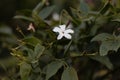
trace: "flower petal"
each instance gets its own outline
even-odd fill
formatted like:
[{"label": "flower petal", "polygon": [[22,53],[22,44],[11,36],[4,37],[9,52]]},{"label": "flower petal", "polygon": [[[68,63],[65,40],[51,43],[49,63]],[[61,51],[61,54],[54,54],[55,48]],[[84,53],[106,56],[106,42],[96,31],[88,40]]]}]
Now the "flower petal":
[{"label": "flower petal", "polygon": [[66,33],[64,33],[64,37],[68,39],[71,39],[72,37],[70,34]]},{"label": "flower petal", "polygon": [[32,23],[30,23],[28,28],[26,29],[29,30],[33,30],[31,31],[35,32],[35,29]]},{"label": "flower petal", "polygon": [[60,27],[62,31],[66,31],[65,30],[66,25],[59,25],[59,27]]},{"label": "flower petal", "polygon": [[62,34],[59,34],[57,38],[57,40],[63,39],[61,38],[65,35]]},{"label": "flower petal", "polygon": [[53,28],[54,33],[55,32],[57,32],[61,33],[63,31],[58,27],[57,27]]},{"label": "flower petal", "polygon": [[75,32],[71,29],[68,29],[63,32],[67,33],[73,33]]}]

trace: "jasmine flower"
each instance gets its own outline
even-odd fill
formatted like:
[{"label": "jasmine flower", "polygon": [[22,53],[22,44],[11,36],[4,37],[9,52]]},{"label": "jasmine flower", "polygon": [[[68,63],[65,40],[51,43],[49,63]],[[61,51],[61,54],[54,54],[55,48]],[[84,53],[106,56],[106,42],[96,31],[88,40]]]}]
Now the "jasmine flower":
[{"label": "jasmine flower", "polygon": [[35,32],[35,29],[32,23],[30,23],[28,28],[26,29],[29,30],[33,30],[31,31]]},{"label": "jasmine flower", "polygon": [[59,25],[59,27],[56,27],[52,30],[55,32],[59,33],[58,38],[57,36],[57,40],[59,40],[63,38],[64,37],[68,39],[71,39],[72,37],[70,33],[74,33],[74,31],[72,29],[68,28],[66,28],[66,25]]}]

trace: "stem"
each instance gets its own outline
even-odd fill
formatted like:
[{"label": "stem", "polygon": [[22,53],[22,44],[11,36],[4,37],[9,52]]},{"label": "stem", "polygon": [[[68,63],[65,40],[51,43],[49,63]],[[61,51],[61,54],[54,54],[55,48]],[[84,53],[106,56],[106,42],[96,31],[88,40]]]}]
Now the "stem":
[{"label": "stem", "polygon": [[61,24],[62,15],[64,11],[63,9],[60,14],[60,20],[59,24]]},{"label": "stem", "polygon": [[69,66],[65,61],[61,61],[64,63],[64,68],[69,67]]},{"label": "stem", "polygon": [[41,10],[44,5],[46,1],[47,0],[42,0],[42,2],[41,2],[33,9],[33,13],[37,13]]},{"label": "stem", "polygon": [[61,11],[60,15],[60,19],[59,24],[61,24],[62,14],[61,16],[62,12]]},{"label": "stem", "polygon": [[64,56],[65,56],[70,47],[72,43],[72,39],[68,44],[67,47],[64,52]]},{"label": "stem", "polygon": [[17,30],[24,38],[25,36],[21,29],[19,29],[21,28],[17,26],[16,30]]},{"label": "stem", "polygon": [[74,55],[70,54],[71,57],[76,57],[89,56],[94,56],[98,55],[98,52],[97,52],[90,54],[83,52],[79,54],[77,52],[76,55],[72,54]]},{"label": "stem", "polygon": [[66,25],[67,28],[68,26],[71,22],[70,20],[69,20]]}]

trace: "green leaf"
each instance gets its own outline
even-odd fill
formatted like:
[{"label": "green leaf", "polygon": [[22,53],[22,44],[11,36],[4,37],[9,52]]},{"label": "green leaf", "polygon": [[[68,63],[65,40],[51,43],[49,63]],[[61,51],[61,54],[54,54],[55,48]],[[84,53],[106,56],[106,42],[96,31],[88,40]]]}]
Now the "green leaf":
[{"label": "green leaf", "polygon": [[31,62],[33,59],[34,51],[31,49],[27,49],[28,55],[28,60]]},{"label": "green leaf", "polygon": [[120,22],[120,13],[116,13],[118,14],[114,14],[110,17],[112,18],[111,21]]},{"label": "green leaf", "polygon": [[40,16],[43,20],[49,16],[53,11],[55,7],[54,5],[52,6],[46,7],[42,10],[41,10],[39,14]]},{"label": "green leaf", "polygon": [[48,24],[43,21],[39,15],[35,12],[32,13],[32,17],[34,20],[34,22],[37,26],[44,27],[44,28],[50,26]]},{"label": "green leaf", "polygon": [[98,61],[103,64],[109,69],[113,69],[113,64],[112,64],[107,56],[101,56],[97,55],[99,56],[90,56],[90,58],[95,60]]},{"label": "green leaf", "polygon": [[8,56],[10,57],[4,58],[2,59],[1,57],[0,62],[0,68],[6,71],[7,71],[8,68],[13,67],[16,65],[17,65],[18,61],[19,60],[14,57]]},{"label": "green leaf", "polygon": [[44,5],[46,1],[46,0],[41,1],[43,2],[38,3],[38,5],[33,9],[33,13],[36,12],[34,13],[39,13],[42,8]]},{"label": "green leaf", "polygon": [[64,17],[71,20],[72,22],[73,20],[73,19],[66,10],[63,10],[63,15],[62,13],[63,17]]},{"label": "green leaf", "polygon": [[107,11],[111,6],[110,1],[107,1],[103,7],[100,11],[101,14],[105,14]]},{"label": "green leaf", "polygon": [[13,17],[16,19],[21,19],[31,21],[35,21],[30,17],[29,17],[21,15],[17,15]]},{"label": "green leaf", "polygon": [[66,10],[62,10],[62,19],[66,19],[72,21],[77,24],[77,22],[73,19],[71,15],[69,15],[69,14]]},{"label": "green leaf", "polygon": [[97,31],[101,26],[97,24],[93,25],[93,26],[90,31],[90,35],[94,36],[97,32]]},{"label": "green leaf", "polygon": [[113,50],[117,51],[120,46],[120,43],[119,36],[117,37],[113,35],[105,33],[101,33],[103,34],[99,34],[92,39],[91,41],[102,41],[102,44],[100,46],[100,50],[99,51],[101,56],[103,56],[107,55],[108,51]]},{"label": "green leaf", "polygon": [[38,38],[31,36],[32,37],[28,37],[24,39],[23,38],[23,42],[25,42],[27,44],[35,47],[38,43],[41,44],[42,43],[41,40],[38,39]]},{"label": "green leaf", "polygon": [[120,46],[120,41],[118,40],[111,40],[107,41],[103,41],[101,45],[100,46],[100,55],[103,56],[107,55],[107,54],[109,50],[113,50],[117,51]]},{"label": "green leaf", "polygon": [[34,57],[37,59],[42,55],[45,49],[46,48],[38,43],[35,47],[34,52]]},{"label": "green leaf", "polygon": [[107,16],[104,16],[102,15],[98,17],[95,19],[95,24],[92,26],[90,34],[93,36],[96,34],[99,28],[105,25],[108,21],[109,20]]},{"label": "green leaf", "polygon": [[51,77],[56,74],[59,69],[63,66],[63,62],[61,61],[53,61],[55,62],[51,62],[51,63],[47,65],[46,78],[46,80],[47,80]]},{"label": "green leaf", "polygon": [[70,55],[72,57],[79,57],[84,55],[79,54],[81,53],[71,52]]},{"label": "green leaf", "polygon": [[114,19],[111,21],[119,22],[120,24],[120,19]]},{"label": "green leaf", "polygon": [[67,67],[64,71],[62,75],[61,80],[78,80],[78,78],[76,70],[72,67]]},{"label": "green leaf", "polygon": [[80,0],[80,10],[83,14],[87,14],[89,12],[89,8],[85,1],[86,0]]},{"label": "green leaf", "polygon": [[102,33],[97,35],[90,41],[103,41],[111,39],[114,39],[114,36],[110,34],[104,33]]},{"label": "green leaf", "polygon": [[28,80],[30,73],[32,68],[31,65],[25,62],[23,62],[20,66],[20,72],[21,80]]}]

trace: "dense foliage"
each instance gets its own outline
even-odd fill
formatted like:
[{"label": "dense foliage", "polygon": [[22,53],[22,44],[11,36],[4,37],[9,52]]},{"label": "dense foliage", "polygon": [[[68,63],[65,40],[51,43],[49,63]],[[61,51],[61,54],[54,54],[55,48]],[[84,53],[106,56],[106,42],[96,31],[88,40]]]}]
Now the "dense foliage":
[{"label": "dense foliage", "polygon": [[[4,80],[114,80],[119,80],[120,77],[114,78],[116,71],[120,70],[119,58],[120,38],[119,31],[120,33],[120,11],[119,0],[103,0],[99,1],[100,7],[93,5],[92,0],[77,0],[73,1],[65,0],[57,1],[42,0],[33,10],[29,9],[19,10],[16,14],[13,19],[14,25],[16,25],[16,31],[12,32],[12,30],[7,25],[1,24],[0,31],[1,38],[0,41],[2,44],[0,51],[4,50],[1,48],[7,48],[12,56],[12,57],[6,59],[10,61],[5,64],[1,60],[1,65],[4,71],[8,72],[8,77]],[[55,27],[59,27],[64,24],[72,34],[65,34],[66,32],[64,29],[64,37],[58,39],[58,36],[62,35],[62,32],[58,31],[54,31]],[[10,67],[14,69],[10,70],[11,76],[7,69],[11,69]],[[75,32],[71,32],[72,29]],[[59,34],[54,33],[58,32]],[[12,64],[10,65],[8,66],[8,64]],[[72,37],[68,36],[71,35]],[[120,73],[117,74],[120,75]]]}]

